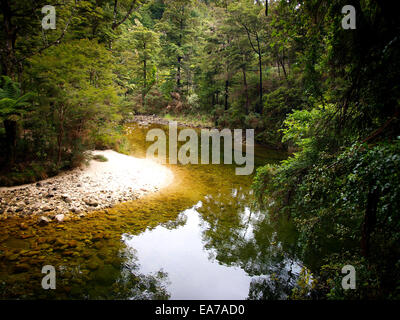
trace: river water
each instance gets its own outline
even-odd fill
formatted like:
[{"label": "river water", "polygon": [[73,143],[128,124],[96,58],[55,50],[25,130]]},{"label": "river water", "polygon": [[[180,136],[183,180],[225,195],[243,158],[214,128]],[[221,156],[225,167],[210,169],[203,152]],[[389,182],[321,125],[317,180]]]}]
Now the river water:
[{"label": "river water", "polygon": [[[146,196],[138,200],[117,205],[112,209],[91,213],[85,218],[56,225],[38,226],[32,221],[24,219],[29,228],[20,229],[21,219],[17,218],[2,221],[0,236],[0,297],[11,299],[34,299],[38,298],[55,299],[286,299],[303,267],[297,256],[297,235],[292,224],[286,218],[270,217],[266,209],[261,210],[256,204],[251,187],[253,176],[235,176],[235,165],[169,165],[174,175],[174,183],[157,193]],[[160,126],[141,127],[133,123],[127,126],[127,133],[133,156],[144,157],[149,143],[144,142],[147,130]],[[255,166],[274,163],[284,158],[285,154],[255,146]],[[56,290],[44,290],[41,285],[43,275],[40,271],[44,265],[53,265],[56,269]]]}]

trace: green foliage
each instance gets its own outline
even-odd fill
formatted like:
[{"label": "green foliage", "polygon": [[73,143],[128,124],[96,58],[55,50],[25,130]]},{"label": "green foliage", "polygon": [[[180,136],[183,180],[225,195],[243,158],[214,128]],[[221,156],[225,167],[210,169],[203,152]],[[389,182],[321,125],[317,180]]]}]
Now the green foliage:
[{"label": "green foliage", "polygon": [[329,105],[324,107],[320,106],[309,111],[307,110],[298,110],[289,114],[283,123],[283,127],[281,130],[283,134],[282,139],[283,142],[292,142],[295,146],[299,147],[303,150],[311,150],[313,143],[312,137],[318,136],[319,129],[335,114],[335,109],[333,105]]},{"label": "green foliage", "polygon": [[57,166],[53,163],[49,161],[35,161],[28,163],[19,163],[15,165],[5,174],[4,173],[0,174],[0,185],[4,186],[8,186],[21,185],[34,182],[40,180],[42,180],[55,175],[59,173]]},{"label": "green foliage", "polygon": [[194,35],[195,31],[195,26],[196,20],[194,16],[194,11],[193,7],[194,3],[192,0],[166,0],[163,15],[155,27],[157,31],[161,32],[162,60],[161,66],[169,68],[168,69],[169,82],[176,78],[176,85],[174,90],[178,91],[182,90],[184,70],[188,67],[187,58],[191,53],[192,45],[190,37]]},{"label": "green foliage", "polygon": [[[296,69],[292,71],[293,79],[303,90],[304,94],[300,96],[301,107],[287,116],[280,131],[283,135],[282,141],[292,147],[297,152],[277,166],[267,166],[259,170],[253,186],[262,204],[273,214],[286,215],[293,219],[299,232],[298,244],[302,251],[302,259],[318,279],[317,296],[330,299],[371,299],[382,298],[399,299],[398,258],[400,254],[397,244],[399,239],[399,168],[398,93],[393,92],[399,83],[392,77],[399,72],[393,70],[398,63],[398,47],[392,46],[398,27],[390,13],[390,6],[369,2],[357,3],[357,29],[353,32],[345,32],[341,27],[341,17],[338,13],[345,3],[341,1],[329,1],[300,3],[283,1],[273,10],[288,17],[286,21],[273,16],[272,36],[276,41],[271,48],[282,54],[293,48],[297,50]],[[341,268],[348,263],[357,269],[357,290],[344,291],[341,286]],[[271,103],[282,110],[286,103],[284,95],[268,95],[266,106]],[[284,41],[284,34],[289,35],[288,43]]]},{"label": "green foliage", "polygon": [[303,267],[297,280],[297,286],[292,289],[291,298],[291,299],[296,300],[303,300],[310,299],[310,294],[312,290],[314,290],[317,284],[317,280],[313,277],[312,273],[307,268]]},{"label": "green foliage", "polygon": [[[390,293],[396,296],[395,289],[400,283],[394,281],[390,286],[387,282],[397,273],[396,260],[400,253],[397,244],[400,239],[400,201],[400,139],[390,143],[382,143],[371,145],[357,143],[333,155],[326,152],[324,146],[319,145],[313,129],[317,120],[321,118],[321,113],[328,112],[320,108],[310,111],[297,111],[290,115],[286,122],[285,139],[293,139],[302,149],[289,159],[284,161],[278,166],[266,166],[258,169],[254,185],[255,193],[264,205],[271,206],[270,211],[281,214],[285,213],[293,218],[300,233],[299,241],[305,261],[309,261],[317,270],[321,265],[321,257],[328,261],[328,265],[333,261],[342,262],[342,266],[346,264],[340,257],[347,256],[352,265],[359,265],[360,279],[367,279],[365,284],[358,289],[355,297],[362,298],[384,296]],[[361,260],[362,252],[361,242],[364,237],[363,228],[366,212],[371,205],[375,206],[376,214],[372,229],[369,234],[371,247],[367,259]],[[338,289],[339,284],[331,283],[328,279],[333,279],[331,274],[321,285],[333,292],[329,297],[336,298],[345,293]],[[380,277],[373,284],[368,276],[370,270],[376,270]],[[376,203],[371,204],[371,193],[378,194]]]},{"label": "green foliage", "polygon": [[101,162],[107,162],[108,160],[105,156],[97,154],[98,155],[93,155],[91,158],[94,160]]},{"label": "green foliage", "polygon": [[117,72],[119,84],[125,89],[127,94],[135,96],[132,101],[140,106],[134,106],[137,108],[145,109],[146,105],[146,97],[149,92],[156,83],[157,68],[158,56],[160,48],[159,38],[159,34],[144,26],[137,18],[134,23],[128,23],[121,27],[122,36],[116,41],[115,48],[116,48],[115,55],[117,58]]},{"label": "green foliage", "polygon": [[[95,41],[83,40],[77,40],[49,49],[43,54],[30,59],[31,67],[26,71],[30,78],[32,88],[39,88],[38,93],[41,97],[41,104],[40,111],[48,116],[53,122],[53,134],[56,146],[49,145],[48,155],[52,153],[51,149],[57,149],[58,163],[63,156],[75,163],[75,157],[81,158],[80,154],[88,147],[92,146],[94,140],[90,140],[94,134],[102,131],[115,125],[120,118],[117,114],[119,101],[118,88],[113,84],[114,76],[112,72],[112,57],[106,49]],[[49,134],[51,135],[52,128],[49,128]]]},{"label": "green foliage", "polygon": [[34,94],[30,92],[23,95],[18,84],[8,77],[3,75],[1,79],[0,90],[0,118],[12,120],[17,121],[21,116],[27,112],[26,107],[30,104]]}]

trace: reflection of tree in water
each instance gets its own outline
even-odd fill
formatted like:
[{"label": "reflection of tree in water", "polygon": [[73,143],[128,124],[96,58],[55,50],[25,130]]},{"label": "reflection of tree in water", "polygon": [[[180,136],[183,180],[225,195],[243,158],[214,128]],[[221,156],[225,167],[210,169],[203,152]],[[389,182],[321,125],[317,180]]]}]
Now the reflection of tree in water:
[{"label": "reflection of tree in water", "polygon": [[[61,271],[57,273],[57,288],[62,290],[66,288],[65,279],[72,285],[68,291],[67,297],[74,299],[116,299],[147,300],[168,299],[170,296],[166,289],[168,282],[168,275],[161,270],[158,272],[150,274],[142,274],[140,271],[140,266],[134,249],[130,248],[121,242],[119,246],[118,252],[112,255],[114,257],[112,263],[97,260],[96,270],[92,270],[87,274],[82,274],[82,268],[90,268],[94,269],[93,260],[77,268],[72,269],[68,267],[63,267]],[[49,290],[46,292],[49,296],[45,298],[51,298],[56,293]],[[57,291],[57,298],[64,298]]]},{"label": "reflection of tree in water", "polygon": [[[127,234],[122,234],[122,241],[114,242],[115,251],[109,252],[104,255],[106,258],[113,257],[112,262],[101,261],[95,259],[98,268],[90,272],[84,280],[84,284],[78,288],[76,286],[72,288],[73,298],[82,299],[123,299],[142,300],[167,299],[171,297],[166,288],[169,283],[167,273],[161,270],[157,272],[148,274],[144,274],[140,272],[140,265],[134,249],[126,245],[124,240],[128,240],[135,235]],[[179,214],[177,218],[160,224],[165,228],[172,230],[186,224],[187,219],[187,215]],[[75,273],[75,279],[82,278],[78,269]],[[90,261],[82,267],[90,268]]]},{"label": "reflection of tree in water", "polygon": [[294,227],[285,219],[271,221],[267,213],[261,211],[254,207],[250,189],[240,187],[236,189],[222,190],[218,194],[205,197],[202,208],[197,209],[204,220],[202,224],[202,238],[205,247],[209,252],[210,259],[216,259],[219,263],[229,266],[237,266],[241,268],[253,277],[249,292],[249,299],[286,299],[296,284],[296,280],[301,268],[296,258],[297,238]]},{"label": "reflection of tree in water", "polygon": [[163,223],[162,223],[159,225],[169,230],[172,230],[185,225],[187,221],[187,216],[183,214],[179,214],[177,218],[175,220],[171,220],[167,222]]},{"label": "reflection of tree in water", "polygon": [[268,266],[268,275],[253,278],[250,284],[248,299],[255,300],[267,300],[286,299],[291,296],[292,289],[296,286],[296,282],[299,274],[300,268],[298,264],[293,260],[287,260],[285,259],[280,262],[276,262],[276,264]]},{"label": "reflection of tree in water", "polygon": [[260,277],[252,280],[250,284],[248,299],[253,300],[282,300],[287,299],[290,295],[291,291],[294,286],[291,281],[285,281],[285,279],[270,277]]},{"label": "reflection of tree in water", "polygon": [[[166,288],[169,283],[167,273],[161,270],[155,273],[149,274],[140,274],[140,266],[136,254],[136,250],[127,246],[120,252],[121,266],[119,276],[113,284],[113,299],[151,300],[168,299],[170,296]],[[184,222],[177,218],[177,226]],[[132,236],[124,235],[123,238],[128,239]]]},{"label": "reflection of tree in water", "polygon": [[[160,270],[160,271],[154,274],[141,274],[138,269],[138,265],[124,265],[120,270],[120,272],[114,272],[113,276],[108,281],[111,285],[103,285],[98,281],[100,277],[96,276],[94,278],[95,284],[95,289],[91,290],[89,288],[87,298],[92,299],[119,299],[124,300],[128,299],[135,300],[150,300],[167,299],[171,296],[167,292],[166,288],[168,277],[166,273]],[[110,276],[110,268],[104,267],[98,272],[107,272],[106,278]]]},{"label": "reflection of tree in water", "polygon": [[13,275],[6,281],[0,282],[0,298],[13,299],[112,299],[168,299],[170,296],[166,289],[168,282],[168,275],[164,272],[160,271],[154,274],[141,274],[135,259],[130,252],[123,252],[112,264],[101,264],[94,270],[87,271],[87,265],[83,265],[72,267],[67,263],[60,265],[55,265],[56,269],[56,290],[44,290],[41,286],[41,280],[44,275],[40,273],[39,268],[34,274],[20,273]]}]

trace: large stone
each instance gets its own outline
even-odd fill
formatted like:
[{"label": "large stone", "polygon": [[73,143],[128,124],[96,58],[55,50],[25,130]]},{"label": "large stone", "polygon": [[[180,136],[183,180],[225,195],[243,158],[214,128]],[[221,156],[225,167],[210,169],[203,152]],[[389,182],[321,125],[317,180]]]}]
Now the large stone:
[{"label": "large stone", "polygon": [[78,208],[76,207],[71,207],[70,210],[70,211],[74,213],[78,214],[82,211]]},{"label": "large stone", "polygon": [[68,197],[64,197],[66,198],[63,198],[64,202],[69,204],[72,203],[72,199]]},{"label": "large stone", "polygon": [[90,206],[97,207],[98,205],[98,204],[97,200],[92,199],[88,198],[84,200],[85,204],[86,204]]},{"label": "large stone", "polygon": [[38,223],[40,225],[47,225],[50,221],[47,217],[41,216],[40,218],[39,216]]},{"label": "large stone", "polygon": [[58,222],[62,222],[65,218],[65,215],[63,214],[58,214],[55,216],[55,220]]}]

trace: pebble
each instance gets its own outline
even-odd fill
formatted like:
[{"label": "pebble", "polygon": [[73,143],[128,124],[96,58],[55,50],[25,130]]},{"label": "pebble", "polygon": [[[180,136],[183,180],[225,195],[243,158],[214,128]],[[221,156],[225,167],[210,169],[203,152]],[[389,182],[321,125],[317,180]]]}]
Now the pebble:
[{"label": "pebble", "polygon": [[65,215],[63,214],[58,214],[55,216],[55,220],[59,222],[60,222],[64,221],[65,217]]},{"label": "pebble", "polygon": [[128,201],[134,200],[146,193],[154,192],[159,189],[157,185],[149,186],[141,181],[141,174],[140,169],[133,171],[127,178],[125,171],[122,176],[116,175],[107,168],[105,172],[98,176],[91,176],[81,167],[52,178],[46,181],[37,182],[22,188],[8,188],[0,189],[0,214],[3,219],[15,216],[23,215],[25,217],[29,215],[34,215],[38,216],[38,224],[45,225],[50,222],[51,215],[55,221],[64,221],[71,216],[81,217],[85,217],[87,212],[109,208],[118,203]]},{"label": "pebble", "polygon": [[38,220],[38,224],[41,225],[45,225],[49,223],[50,221],[47,217],[41,216]]}]

